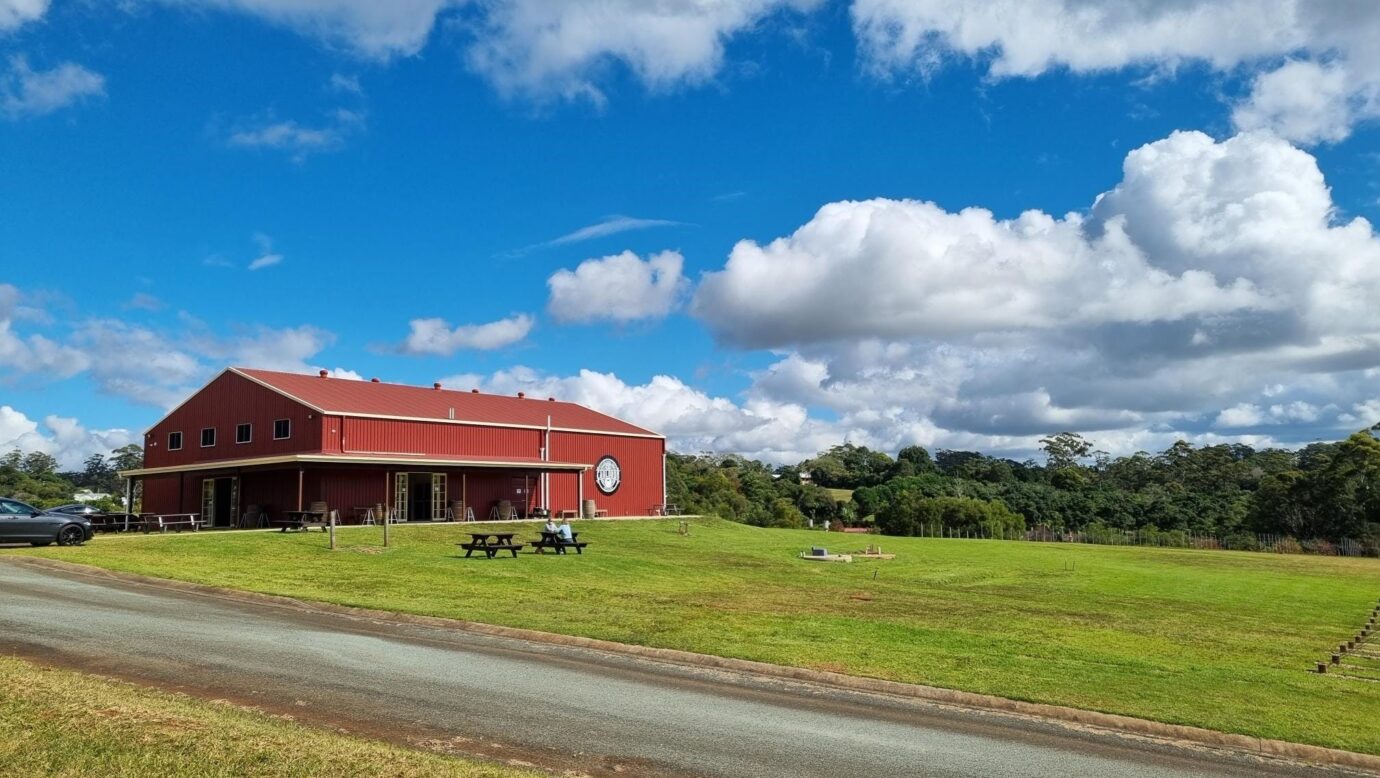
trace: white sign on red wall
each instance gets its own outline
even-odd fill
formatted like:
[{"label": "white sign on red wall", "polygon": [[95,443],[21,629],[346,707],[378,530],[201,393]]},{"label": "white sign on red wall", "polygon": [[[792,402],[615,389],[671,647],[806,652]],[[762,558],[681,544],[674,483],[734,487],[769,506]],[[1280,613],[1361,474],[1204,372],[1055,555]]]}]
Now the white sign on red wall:
[{"label": "white sign on red wall", "polygon": [[604,495],[611,495],[616,492],[621,484],[621,468],[618,462],[614,457],[606,455],[599,460],[595,467],[595,484]]}]

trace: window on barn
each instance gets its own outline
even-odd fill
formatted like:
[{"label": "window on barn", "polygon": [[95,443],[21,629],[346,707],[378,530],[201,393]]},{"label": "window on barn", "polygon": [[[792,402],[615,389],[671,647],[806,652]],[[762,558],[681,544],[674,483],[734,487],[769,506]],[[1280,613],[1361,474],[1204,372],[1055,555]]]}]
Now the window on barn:
[{"label": "window on barn", "polygon": [[212,427],[202,429],[201,434],[201,447],[213,447],[216,443],[216,428]]},{"label": "window on barn", "polygon": [[291,424],[289,419],[280,419],[274,421],[274,440],[290,439],[291,429]]},{"label": "window on barn", "polygon": [[169,432],[168,437],[167,450],[172,451],[182,450],[183,444],[183,433],[179,431],[175,432]]},{"label": "window on barn", "polygon": [[237,425],[236,432],[236,444],[250,443],[252,440],[252,425],[249,423],[242,423]]}]

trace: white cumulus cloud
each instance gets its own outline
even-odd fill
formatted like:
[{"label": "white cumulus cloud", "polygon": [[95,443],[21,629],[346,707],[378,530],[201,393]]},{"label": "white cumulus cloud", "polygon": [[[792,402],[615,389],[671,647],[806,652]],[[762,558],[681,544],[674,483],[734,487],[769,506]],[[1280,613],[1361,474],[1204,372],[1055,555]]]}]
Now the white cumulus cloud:
[{"label": "white cumulus cloud", "polygon": [[0,453],[16,450],[26,453],[40,452],[55,456],[61,469],[78,470],[86,458],[93,454],[108,455],[112,450],[139,440],[139,436],[127,429],[116,428],[100,430],[89,430],[73,418],[50,415],[44,418],[42,427],[23,413],[8,405],[0,405]]},{"label": "white cumulus cloud", "polygon": [[49,5],[49,0],[0,0],[0,32],[14,29],[26,23],[40,19],[45,13]]},{"label": "white cumulus cloud", "polygon": [[482,3],[483,13],[474,23],[474,38],[467,53],[468,64],[505,94],[549,98],[604,100],[598,79],[609,64],[620,63],[651,89],[663,89],[681,84],[702,82],[714,76],[722,65],[725,43],[732,37],[752,29],[774,14],[790,10],[805,11],[819,5],[819,0],[677,0],[673,2],[643,2],[639,0],[500,0]]},{"label": "white cumulus cloud", "polygon": [[[1086,73],[1140,66],[1168,72],[1183,64],[1202,63],[1225,73],[1244,66],[1258,77],[1251,94],[1235,113],[1242,130],[1266,126],[1285,137],[1302,142],[1331,141],[1346,136],[1354,120],[1375,115],[1374,104],[1380,85],[1380,50],[1372,44],[1380,34],[1380,4],[1336,2],[1329,0],[1202,0],[1198,2],[1088,2],[1084,0],[855,0],[850,11],[861,49],[872,71],[886,74],[931,73],[955,57],[981,62],[993,78],[1038,76],[1055,69]],[[1312,95],[1300,91],[1310,86],[1322,90]]]},{"label": "white cumulus cloud", "polygon": [[457,4],[452,0],[161,0],[165,5],[195,8],[208,8],[247,13],[366,58],[383,60],[416,54],[426,45],[440,11]]},{"label": "white cumulus cloud", "polygon": [[551,316],[560,322],[590,322],[600,320],[624,322],[665,317],[678,305],[689,284],[682,274],[683,258],[677,251],[666,251],[651,255],[644,261],[630,250],[619,254],[584,261],[573,270],[562,269],[551,276],[547,282],[550,292],[547,308]]},{"label": "white cumulus cloud", "polygon": [[1270,424],[1286,428],[1272,434],[1305,438],[1332,433],[1351,423],[1338,412],[1373,398],[1380,351],[1380,240],[1365,218],[1340,219],[1314,157],[1271,134],[1243,134],[1220,142],[1200,133],[1178,133],[1128,153],[1119,185],[1093,199],[1090,211],[1057,217],[1036,211],[1001,220],[979,207],[953,212],[922,201],[880,200],[830,203],[792,234],[764,244],[744,240],[733,249],[724,268],[703,277],[691,310],[727,345],[779,350],[779,362],[757,375],[748,397],[830,411],[854,441],[929,442],[971,439],[996,449],[1033,450],[1033,435],[1060,429],[1082,429],[1130,442],[1132,432],[1206,440],[1212,426],[1229,429]]},{"label": "white cumulus cloud", "polygon": [[[193,320],[183,331],[169,332],[111,317],[94,317],[61,324],[62,332],[22,332],[23,328],[55,330],[58,326],[22,304],[25,295],[14,286],[0,283],[0,387],[9,382],[51,382],[80,375],[88,377],[101,393],[159,408],[172,407],[229,364],[314,374],[321,367],[316,356],[335,342],[334,335],[311,325],[284,328],[256,327],[225,335],[210,332]],[[356,372],[338,366],[331,371],[340,377],[359,378]]]},{"label": "white cumulus cloud", "polygon": [[429,318],[415,319],[410,322],[410,333],[400,348],[403,353],[415,355],[434,355],[449,356],[459,350],[494,350],[520,342],[529,334],[535,322],[532,316],[525,314],[518,314],[489,323],[461,325],[453,328],[441,318]]},{"label": "white cumulus cloud", "polygon": [[26,58],[17,55],[10,58],[8,70],[0,73],[0,113],[12,119],[47,115],[84,100],[104,95],[105,80],[103,76],[72,62],[59,64],[48,70],[36,70],[30,67]]}]

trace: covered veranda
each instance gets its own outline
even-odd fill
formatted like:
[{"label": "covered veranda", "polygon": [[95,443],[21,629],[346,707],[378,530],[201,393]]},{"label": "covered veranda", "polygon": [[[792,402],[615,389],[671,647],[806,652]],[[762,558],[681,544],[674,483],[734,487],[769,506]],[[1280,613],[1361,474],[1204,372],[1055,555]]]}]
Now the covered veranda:
[{"label": "covered veranda", "polygon": [[340,524],[384,521],[419,522],[524,518],[542,510],[554,514],[580,511],[585,500],[584,473],[590,466],[580,463],[504,458],[460,458],[396,455],[350,455],[302,454],[126,471],[128,496],[132,500],[135,483],[142,485],[142,514],[195,514],[203,528],[248,528],[268,526],[291,512],[313,511],[334,512]]}]

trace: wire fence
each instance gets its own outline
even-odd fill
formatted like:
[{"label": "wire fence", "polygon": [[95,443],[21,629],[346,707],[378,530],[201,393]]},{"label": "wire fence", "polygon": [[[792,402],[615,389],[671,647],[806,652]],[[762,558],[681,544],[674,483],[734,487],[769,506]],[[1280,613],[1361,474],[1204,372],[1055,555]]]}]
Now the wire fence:
[{"label": "wire fence", "polygon": [[920,524],[915,526],[915,536],[952,539],[999,540],[1198,549],[1249,551],[1269,553],[1359,557],[1380,557],[1380,539],[1362,541],[1346,538],[1338,540],[1300,539],[1285,535],[1242,533],[1219,535],[1198,534],[1186,531],[1149,529],[1129,530],[1099,527],[1076,530],[1058,530],[1041,526],[1024,529],[997,528],[982,526],[951,527],[941,524]]}]

